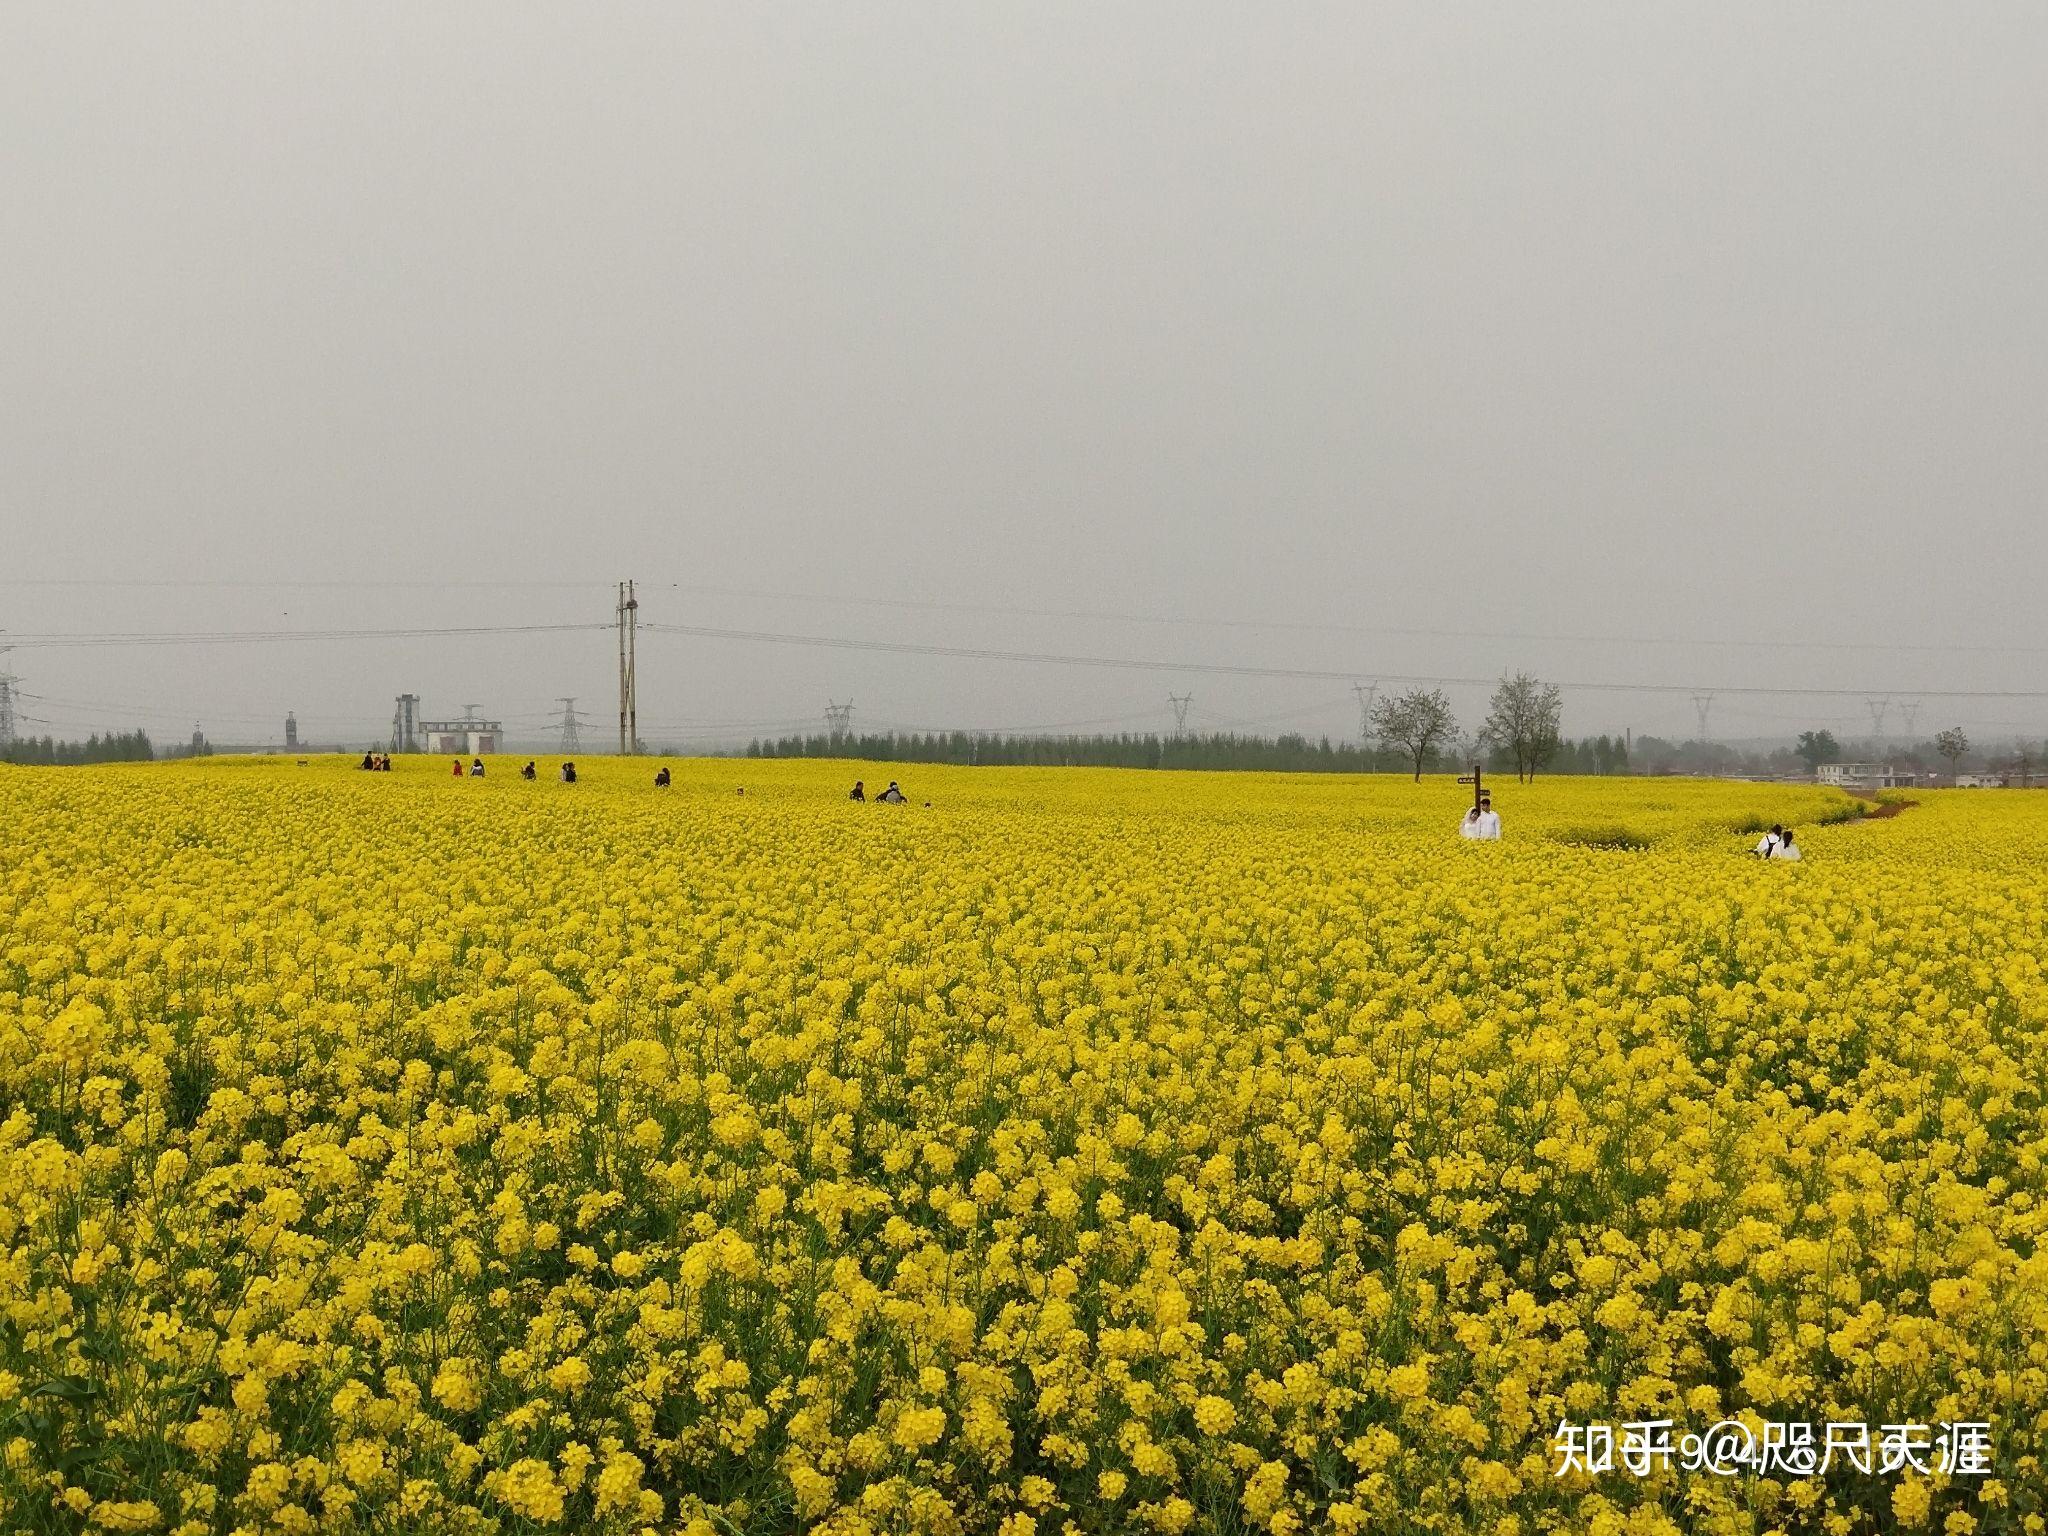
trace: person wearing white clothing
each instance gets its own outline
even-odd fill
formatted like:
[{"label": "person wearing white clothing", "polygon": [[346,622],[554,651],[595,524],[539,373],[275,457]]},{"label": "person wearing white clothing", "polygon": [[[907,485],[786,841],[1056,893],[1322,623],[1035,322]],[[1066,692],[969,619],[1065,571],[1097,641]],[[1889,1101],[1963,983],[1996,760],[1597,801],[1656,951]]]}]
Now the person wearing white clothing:
[{"label": "person wearing white clothing", "polygon": [[1775,851],[1784,837],[1784,827],[1775,823],[1770,830],[1762,837],[1753,852],[1757,857],[1767,859],[1773,857]]},{"label": "person wearing white clothing", "polygon": [[1788,861],[1801,861],[1803,856],[1795,842],[1791,831],[1787,828],[1775,849],[1769,856],[1774,859]]},{"label": "person wearing white clothing", "polygon": [[1479,840],[1500,840],[1502,833],[1501,819],[1491,806],[1490,796],[1482,795],[1476,827],[1473,836]]},{"label": "person wearing white clothing", "polygon": [[1480,830],[1481,812],[1476,806],[1466,812],[1460,824],[1459,831],[1460,837],[1467,840],[1477,839],[1483,835]]}]

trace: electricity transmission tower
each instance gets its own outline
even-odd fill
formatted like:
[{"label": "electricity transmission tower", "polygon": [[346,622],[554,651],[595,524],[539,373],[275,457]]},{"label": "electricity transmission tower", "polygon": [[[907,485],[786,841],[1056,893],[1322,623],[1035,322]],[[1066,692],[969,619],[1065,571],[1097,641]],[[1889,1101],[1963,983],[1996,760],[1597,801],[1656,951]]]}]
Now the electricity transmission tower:
[{"label": "electricity transmission tower", "polygon": [[854,706],[852,700],[842,704],[829,700],[825,712],[829,738],[834,742],[841,742],[850,735],[852,714]]},{"label": "electricity transmission tower", "polygon": [[1694,692],[1691,697],[1697,711],[1698,731],[1697,739],[1703,743],[1708,740],[1708,721],[1710,709],[1714,696],[1711,692]]},{"label": "electricity transmission tower", "polygon": [[1898,704],[1904,719],[1906,736],[1910,745],[1915,734],[1917,717],[1922,701],[1916,699],[1911,701],[1903,700]]},{"label": "electricity transmission tower", "polygon": [[1881,746],[1885,740],[1884,722],[1890,708],[1891,700],[1878,698],[1867,698],[1865,702],[1871,716],[1873,725],[1873,739]]},{"label": "electricity transmission tower", "polygon": [[1361,731],[1361,745],[1370,752],[1372,745],[1371,713],[1379,685],[1375,684],[1354,684],[1353,689],[1359,700]]},{"label": "electricity transmission tower", "polygon": [[637,616],[637,601],[632,580],[618,583],[616,622],[619,650],[619,755],[629,755],[638,752],[636,684],[635,675]]},{"label": "electricity transmission tower", "polygon": [[558,697],[558,701],[562,706],[560,728],[560,749],[565,755],[577,752],[580,748],[579,724],[580,720],[575,707],[575,696]]},{"label": "electricity transmission tower", "polygon": [[15,686],[21,681],[8,670],[6,658],[12,646],[0,642],[0,756],[8,753],[15,744],[17,725],[15,699]]},{"label": "electricity transmission tower", "polygon": [[1181,695],[1169,694],[1169,699],[1175,719],[1174,734],[1176,738],[1185,736],[1186,718],[1191,702],[1192,694]]}]

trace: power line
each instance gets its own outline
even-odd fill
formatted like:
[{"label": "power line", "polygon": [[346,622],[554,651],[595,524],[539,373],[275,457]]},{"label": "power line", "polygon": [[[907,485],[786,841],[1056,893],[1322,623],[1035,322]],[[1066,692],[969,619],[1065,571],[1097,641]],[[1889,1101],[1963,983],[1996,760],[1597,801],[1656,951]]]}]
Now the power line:
[{"label": "power line", "polygon": [[22,636],[12,643],[24,649],[85,648],[195,644],[233,644],[305,641],[443,638],[466,636],[607,631],[613,626],[600,623],[567,623],[428,627],[183,632],[115,632],[91,634],[47,634]]},{"label": "power line", "polygon": [[[1572,644],[1705,647],[1778,651],[1877,652],[2008,655],[2048,653],[2048,646],[2027,647],[2002,643],[1794,640],[1715,636],[1700,637],[1471,630],[1424,626],[1365,625],[1317,620],[1272,620],[1209,616],[1195,618],[1112,610],[1046,608],[1023,605],[798,592],[697,583],[653,583],[653,588],[759,601],[797,602],[915,611],[1109,622],[1203,629],[1239,629],[1447,639],[1527,641]],[[167,579],[103,580],[83,578],[0,577],[0,586],[285,590],[494,590],[515,589],[592,590],[614,585],[606,581],[562,579],[449,580],[407,579],[309,579],[305,580]],[[514,632],[481,629],[419,633]]]},{"label": "power line", "polygon": [[[1353,681],[1356,671],[1096,656],[837,637],[650,622],[645,626],[652,632],[748,642],[1090,668],[1182,672],[1211,675]],[[1559,687],[1594,692],[1669,694],[1726,693],[1736,695],[1799,697],[1865,697],[1867,690],[1823,687],[1719,685],[1711,691],[1680,683],[1629,683],[1609,681],[1558,680]],[[2048,689],[2029,690],[1928,689],[1895,691],[1901,696],[1930,699],[2048,699]],[[1488,677],[1381,674],[1381,682],[1492,688],[1499,679]]]},{"label": "power line", "polygon": [[918,611],[1114,622],[1177,627],[1312,632],[1372,636],[1531,641],[1579,644],[1703,646],[1749,649],[1855,652],[1884,651],[1987,654],[2048,653],[2048,647],[2027,648],[1998,644],[1879,642],[1750,639],[1738,637],[1689,637],[1561,634],[1526,631],[1487,631],[1357,624],[1308,620],[1267,620],[1209,616],[1190,618],[1113,610],[1059,609],[991,603],[791,592],[670,582],[668,588],[752,600],[807,602]]}]

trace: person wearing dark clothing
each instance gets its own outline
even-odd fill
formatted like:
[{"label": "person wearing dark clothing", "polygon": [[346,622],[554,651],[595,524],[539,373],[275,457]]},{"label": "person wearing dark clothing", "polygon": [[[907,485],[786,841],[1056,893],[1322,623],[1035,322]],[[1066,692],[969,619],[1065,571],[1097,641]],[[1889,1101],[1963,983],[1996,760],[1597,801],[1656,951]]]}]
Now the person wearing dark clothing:
[{"label": "person wearing dark clothing", "polygon": [[521,769],[521,775],[524,780],[531,781],[537,779],[537,771],[535,763],[531,760]]},{"label": "person wearing dark clothing", "polygon": [[574,784],[577,780],[576,770],[573,762],[564,762],[560,771],[561,781],[566,784]]},{"label": "person wearing dark clothing", "polygon": [[376,766],[372,753],[366,751],[360,765],[361,770],[373,770]]},{"label": "person wearing dark clothing", "polygon": [[671,780],[670,770],[667,766],[663,766],[657,772],[654,779],[654,785],[658,788],[666,788],[670,786]]},{"label": "person wearing dark clothing", "polygon": [[480,757],[474,760],[469,770],[469,777],[482,777],[485,772],[485,766]]},{"label": "person wearing dark clothing", "polygon": [[885,791],[877,797],[877,803],[900,804],[907,804],[907,798],[901,791],[896,781],[891,780]]},{"label": "person wearing dark clothing", "polygon": [[856,781],[849,795],[850,800],[856,802],[865,802],[864,781]]}]

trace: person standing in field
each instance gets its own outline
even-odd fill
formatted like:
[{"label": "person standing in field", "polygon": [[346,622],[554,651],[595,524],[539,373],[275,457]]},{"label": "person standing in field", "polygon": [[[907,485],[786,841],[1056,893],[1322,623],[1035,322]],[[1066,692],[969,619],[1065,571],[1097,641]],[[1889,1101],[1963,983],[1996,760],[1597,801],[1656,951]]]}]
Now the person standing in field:
[{"label": "person standing in field", "polygon": [[907,799],[900,789],[896,781],[891,780],[885,791],[877,797],[877,803],[900,804],[907,803]]},{"label": "person standing in field", "polygon": [[453,776],[459,778],[464,777],[464,768],[459,758],[453,759]]},{"label": "person standing in field", "polygon": [[1479,840],[1500,840],[1502,835],[1502,824],[1499,815],[1492,809],[1490,795],[1482,794],[1479,808],[1480,812],[1474,837]]},{"label": "person standing in field", "polygon": [[865,802],[864,783],[857,780],[853,786],[848,798],[854,802]]},{"label": "person standing in field", "polygon": [[521,776],[524,780],[531,781],[537,778],[536,764],[531,760],[521,769]]},{"label": "person standing in field", "polygon": [[1459,827],[1459,834],[1462,839],[1473,840],[1481,836],[1479,829],[1481,813],[1480,808],[1476,805],[1466,811]]},{"label": "person standing in field", "polygon": [[473,762],[469,771],[469,776],[474,777],[484,776],[485,766],[479,756]]},{"label": "person standing in field", "polygon": [[560,770],[560,781],[566,784],[573,784],[577,782],[576,770],[573,762],[564,761]]},{"label": "person standing in field", "polygon": [[670,787],[671,777],[669,768],[665,765],[658,770],[654,780],[655,787],[660,788]]}]

